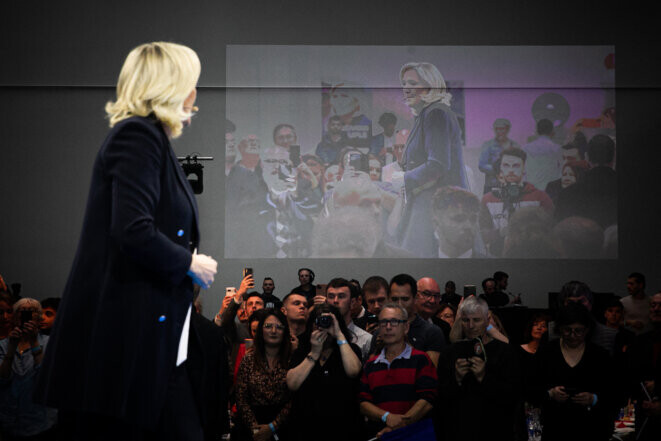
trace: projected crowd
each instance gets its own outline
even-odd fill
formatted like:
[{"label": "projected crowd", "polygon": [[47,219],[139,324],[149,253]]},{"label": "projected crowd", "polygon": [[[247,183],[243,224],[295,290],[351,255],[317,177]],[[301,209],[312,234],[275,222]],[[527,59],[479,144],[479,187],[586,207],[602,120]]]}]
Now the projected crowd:
[{"label": "projected crowd", "polygon": [[[641,440],[658,440],[661,435],[661,405],[659,389],[661,378],[661,292],[647,295],[645,276],[634,272],[626,280],[626,296],[596,294],[582,281],[565,282],[548,310],[513,307],[521,298],[508,291],[509,276],[501,270],[483,280],[481,295],[467,286],[464,296],[457,293],[455,283],[447,280],[442,290],[435,278],[397,274],[389,280],[375,275],[362,282],[337,277],[324,284],[316,284],[314,270],[302,267],[298,272],[300,285],[279,296],[279,282],[264,277],[261,292],[255,291],[254,275],[244,276],[237,289],[230,289],[213,321],[203,318],[200,298],[195,295],[190,345],[202,338],[206,378],[219,380],[205,384],[206,398],[198,402],[200,413],[207,416],[203,425],[208,439],[257,440],[366,440],[370,439],[461,440],[607,440],[633,436]],[[5,286],[0,296],[0,434],[3,440],[33,439],[56,440],[67,420],[59,419],[56,411],[32,402],[31,394],[58,306],[57,299],[38,300],[20,298]]]},{"label": "projected crowd", "polygon": [[[388,110],[377,117],[380,133],[372,134],[371,121],[357,103],[346,97],[328,100],[328,115],[316,149],[300,149],[296,127],[285,122],[272,129],[272,139],[263,140],[252,134],[236,139],[235,132],[249,133],[256,128],[238,127],[226,120],[226,258],[290,258],[313,257],[344,258],[398,258],[413,257],[436,258],[614,258],[617,252],[617,182],[615,168],[615,110],[610,106],[596,119],[582,118],[559,136],[551,119],[537,119],[535,136],[522,146],[508,137],[512,123],[503,117],[491,122],[495,136],[482,144],[477,171],[466,167],[461,116],[451,109],[452,98],[439,71],[430,63],[410,63],[403,66],[400,75],[404,99],[414,117],[412,129],[395,130],[398,116]],[[484,180],[484,186],[469,186],[468,173]]]}]

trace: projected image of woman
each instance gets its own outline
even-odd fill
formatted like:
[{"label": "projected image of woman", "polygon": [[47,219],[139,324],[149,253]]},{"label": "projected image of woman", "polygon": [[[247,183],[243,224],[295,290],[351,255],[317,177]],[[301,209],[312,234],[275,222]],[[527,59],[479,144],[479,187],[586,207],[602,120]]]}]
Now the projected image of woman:
[{"label": "projected image of woman", "polygon": [[450,185],[467,188],[462,151],[461,130],[456,116],[450,108],[451,95],[440,72],[432,63],[406,63],[400,70],[400,77],[405,102],[411,109],[416,118],[406,144],[403,161],[403,171],[394,173],[393,181],[403,181],[405,197],[402,219],[399,226],[399,236],[402,248],[420,257],[437,257],[431,211],[432,197],[436,189],[441,186]]}]

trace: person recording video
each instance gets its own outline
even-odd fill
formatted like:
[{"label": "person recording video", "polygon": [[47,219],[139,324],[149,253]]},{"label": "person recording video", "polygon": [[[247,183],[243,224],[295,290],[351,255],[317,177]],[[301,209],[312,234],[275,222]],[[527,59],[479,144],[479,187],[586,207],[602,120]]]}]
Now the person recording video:
[{"label": "person recording video", "polygon": [[481,226],[484,239],[488,245],[490,254],[497,256],[502,254],[503,243],[510,217],[518,210],[523,207],[541,207],[551,215],[555,207],[547,194],[525,180],[525,167],[527,156],[526,152],[519,148],[509,148],[502,151],[497,163],[499,180],[499,184],[482,197],[482,207]]}]

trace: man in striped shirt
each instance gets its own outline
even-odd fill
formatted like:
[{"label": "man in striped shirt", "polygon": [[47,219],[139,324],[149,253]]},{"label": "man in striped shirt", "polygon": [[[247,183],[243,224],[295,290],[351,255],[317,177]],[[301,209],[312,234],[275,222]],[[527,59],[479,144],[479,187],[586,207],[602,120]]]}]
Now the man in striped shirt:
[{"label": "man in striped shirt", "polygon": [[379,437],[384,433],[408,425],[421,419],[429,413],[437,393],[437,375],[435,367],[425,352],[415,349],[405,341],[409,326],[407,310],[395,303],[387,303],[381,310],[379,317],[379,326],[384,345],[383,350],[370,358],[363,369],[359,397],[361,411],[369,420],[370,437],[374,432]]}]

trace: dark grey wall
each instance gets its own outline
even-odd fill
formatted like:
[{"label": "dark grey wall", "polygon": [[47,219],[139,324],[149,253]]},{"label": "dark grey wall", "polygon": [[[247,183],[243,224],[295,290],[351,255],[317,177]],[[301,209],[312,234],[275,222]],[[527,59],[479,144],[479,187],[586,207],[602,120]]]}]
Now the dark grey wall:
[{"label": "dark grey wall", "polygon": [[[454,280],[459,284],[476,283],[499,268],[511,273],[511,290],[524,293],[526,303],[538,306],[545,304],[545,294],[570,279],[586,280],[595,290],[624,292],[624,279],[633,269],[647,274],[649,290],[661,287],[658,223],[660,149],[658,143],[660,88],[658,39],[653,21],[637,11],[616,11],[612,3],[600,2],[589,5],[568,1],[543,3],[506,0],[499,2],[364,1],[304,2],[267,1],[221,2],[133,2],[12,2],[0,17],[0,100],[2,104],[0,162],[0,272],[10,282],[23,282],[25,295],[41,298],[60,295],[73,258],[81,224],[93,158],[107,130],[102,105],[113,96],[113,85],[124,57],[133,46],[146,41],[167,40],[188,44],[198,52],[203,65],[198,102],[201,112],[185,135],[175,142],[175,150],[181,154],[197,151],[220,159],[205,167],[205,193],[199,197],[203,243],[201,251],[220,258],[220,275],[214,287],[203,296],[208,316],[218,307],[225,286],[238,284],[242,266],[254,266],[258,278],[271,274],[276,280],[276,293],[282,295],[297,283],[296,270],[300,265],[315,268],[318,282],[339,274],[360,279],[376,273],[389,277],[400,271]],[[617,80],[620,258],[613,261],[580,261],[512,260],[463,262],[420,260],[398,261],[246,261],[222,259],[223,213],[223,147],[225,44],[526,45],[616,44]]]}]

